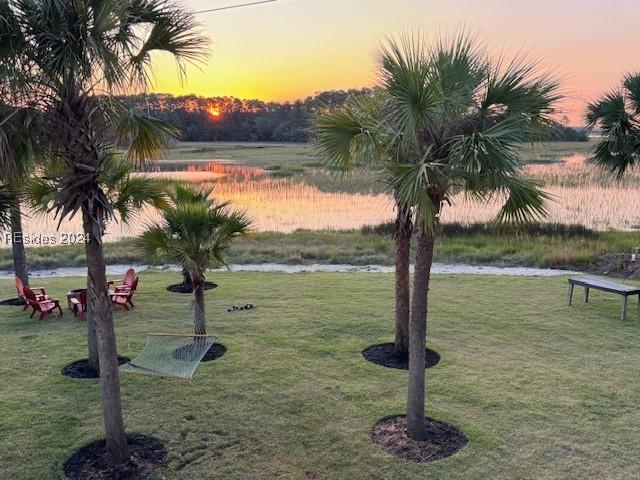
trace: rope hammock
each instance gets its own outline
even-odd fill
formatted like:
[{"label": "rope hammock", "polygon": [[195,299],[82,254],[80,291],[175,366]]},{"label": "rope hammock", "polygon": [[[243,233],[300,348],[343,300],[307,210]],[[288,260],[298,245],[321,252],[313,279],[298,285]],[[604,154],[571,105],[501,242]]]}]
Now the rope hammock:
[{"label": "rope hammock", "polygon": [[120,371],[124,373],[130,373],[178,378],[191,379],[198,365],[217,337],[208,335],[182,334],[149,334],[146,345],[138,357],[131,361],[120,366]]}]

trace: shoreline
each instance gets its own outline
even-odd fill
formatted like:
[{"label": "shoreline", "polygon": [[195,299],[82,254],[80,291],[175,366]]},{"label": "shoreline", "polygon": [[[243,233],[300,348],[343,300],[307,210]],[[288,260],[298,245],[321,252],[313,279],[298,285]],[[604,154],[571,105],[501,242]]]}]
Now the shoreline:
[{"label": "shoreline", "polygon": [[[292,274],[299,273],[376,273],[389,274],[394,273],[394,267],[382,265],[318,264],[301,264],[295,265],[271,263],[253,264],[229,265],[229,269],[212,269],[210,273],[231,272],[276,273]],[[576,271],[559,269],[523,267],[501,267],[488,265],[448,264],[435,262],[430,273],[438,275],[482,275],[505,276],[542,277],[560,276],[581,273]],[[115,264],[117,265],[107,265],[107,275],[122,275],[127,269],[132,267],[141,272],[172,272],[179,273],[182,268],[176,265],[148,266],[150,265]],[[34,270],[29,273],[31,278],[82,277],[86,276],[86,267],[60,267],[51,269]],[[15,274],[11,271],[3,270],[0,274],[0,279],[13,279]]]}]

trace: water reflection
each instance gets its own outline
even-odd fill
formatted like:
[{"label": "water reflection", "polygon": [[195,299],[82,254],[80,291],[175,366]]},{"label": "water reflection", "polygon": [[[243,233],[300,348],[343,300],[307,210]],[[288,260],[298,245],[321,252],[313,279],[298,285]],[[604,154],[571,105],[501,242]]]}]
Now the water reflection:
[{"label": "water reflection", "polygon": [[264,170],[254,167],[248,167],[223,160],[200,160],[178,161],[165,160],[146,165],[139,170],[146,175],[156,178],[161,178],[198,183],[222,179],[226,179],[239,181],[256,178],[265,174]]},{"label": "water reflection", "polygon": [[[349,229],[391,221],[394,216],[392,201],[386,194],[331,191],[293,178],[274,178],[261,169],[242,166],[224,161],[201,160],[197,161],[163,161],[148,169],[144,174],[158,177],[176,179],[215,186],[215,195],[219,200],[232,202],[234,207],[245,211],[254,219],[256,231],[290,232],[299,229]],[[530,165],[524,169],[528,175],[542,182],[554,200],[549,204],[550,215],[544,221],[551,222],[581,224],[592,229],[640,229],[640,172],[634,170],[619,182],[586,162],[583,156],[573,154],[560,163]],[[446,222],[473,223],[491,221],[497,213],[500,205],[499,199],[482,203],[470,200],[461,195],[454,198],[451,205],[444,208],[442,220]],[[153,209],[145,209],[128,225],[110,224],[106,240],[111,241],[139,234],[148,224],[160,218]],[[24,230],[30,234],[56,235],[56,222],[49,216],[34,216],[24,220]],[[61,232],[78,233],[82,231],[80,218],[62,223]],[[330,179],[326,179],[318,185],[323,185]]]},{"label": "water reflection", "polygon": [[[361,193],[327,192],[294,178],[272,178],[261,169],[241,166],[227,162],[207,161],[160,162],[153,168],[148,168],[144,174],[159,178],[167,178],[215,186],[214,196],[221,201],[230,201],[235,208],[246,211],[253,219],[255,231],[291,232],[298,229],[349,229],[381,223],[393,219],[393,208],[389,198],[384,194]],[[135,219],[124,225],[115,222],[109,225],[105,241],[113,241],[141,233],[147,225],[159,219],[158,213],[152,207],[139,212]],[[51,215],[34,215],[25,219],[23,227],[26,232],[34,232],[55,236],[56,223]],[[60,231],[66,233],[82,232],[81,218],[75,218],[62,224]]]}]

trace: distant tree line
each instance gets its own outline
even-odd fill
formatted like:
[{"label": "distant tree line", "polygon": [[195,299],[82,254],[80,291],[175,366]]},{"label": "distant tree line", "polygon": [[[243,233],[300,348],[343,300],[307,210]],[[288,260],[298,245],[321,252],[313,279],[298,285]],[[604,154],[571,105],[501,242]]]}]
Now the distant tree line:
[{"label": "distant tree line", "polygon": [[587,142],[589,139],[588,132],[586,128],[581,128],[571,127],[563,123],[558,122],[555,126],[551,141],[552,140],[556,141],[579,142]]},{"label": "distant tree line", "polygon": [[[354,94],[371,92],[370,88],[345,90],[327,91],[293,102],[267,102],[260,100],[249,100],[232,97],[203,97],[194,95],[176,96],[164,93],[125,96],[121,97],[126,105],[178,127],[183,141],[254,141],[305,142],[309,141],[308,127],[312,115],[322,110],[343,106],[348,98]],[[558,123],[551,140],[566,141],[588,141],[586,132]]]}]

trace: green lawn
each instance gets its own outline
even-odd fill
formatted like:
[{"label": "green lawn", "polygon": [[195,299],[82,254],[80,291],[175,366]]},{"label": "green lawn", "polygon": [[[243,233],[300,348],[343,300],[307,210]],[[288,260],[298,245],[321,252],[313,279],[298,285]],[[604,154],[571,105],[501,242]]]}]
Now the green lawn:
[{"label": "green lawn", "polygon": [[[121,378],[127,429],[158,436],[169,449],[169,463],[154,479],[578,479],[637,479],[639,415],[640,320],[633,307],[627,323],[620,322],[617,297],[593,291],[591,304],[566,307],[566,279],[517,278],[480,276],[433,276],[429,326],[430,345],[443,356],[440,364],[427,372],[427,413],[457,425],[470,437],[470,444],[455,457],[429,465],[410,464],[391,457],[370,442],[369,429],[379,418],[404,411],[406,373],[368,364],[359,352],[371,343],[391,340],[392,329],[393,276],[380,274],[272,274],[224,273],[213,278],[221,287],[206,294],[210,326],[229,350],[220,360],[200,366],[191,382],[129,375]],[[68,315],[37,322],[15,307],[0,307],[0,479],[60,479],[64,461],[78,448],[102,435],[98,382],[61,377],[60,370],[66,363],[84,357],[85,323]],[[188,331],[190,298],[163,290],[177,275],[143,273],[135,312],[117,311],[115,316],[120,354],[134,356],[145,346],[145,332]],[[61,298],[67,289],[81,286],[81,278],[37,281]],[[256,311],[228,314],[225,307],[239,302],[255,302],[259,307]],[[0,296],[13,296],[11,281],[1,281]]]}]

